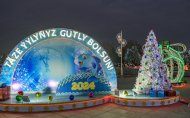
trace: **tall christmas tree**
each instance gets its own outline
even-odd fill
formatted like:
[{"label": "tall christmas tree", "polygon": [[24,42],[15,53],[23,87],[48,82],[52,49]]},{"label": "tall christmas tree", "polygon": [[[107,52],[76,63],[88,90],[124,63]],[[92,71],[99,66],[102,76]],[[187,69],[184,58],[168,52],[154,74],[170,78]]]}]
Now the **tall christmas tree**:
[{"label": "tall christmas tree", "polygon": [[165,64],[162,61],[163,58],[159,50],[158,43],[155,35],[153,31],[154,30],[151,30],[146,40],[147,41],[146,43],[143,47],[143,54],[141,62],[141,64],[136,81],[135,86],[133,89],[134,92],[138,94],[145,94],[151,90],[155,90],[157,91],[162,90],[160,91],[167,90],[171,90],[172,88],[170,81],[167,76],[167,68]]}]

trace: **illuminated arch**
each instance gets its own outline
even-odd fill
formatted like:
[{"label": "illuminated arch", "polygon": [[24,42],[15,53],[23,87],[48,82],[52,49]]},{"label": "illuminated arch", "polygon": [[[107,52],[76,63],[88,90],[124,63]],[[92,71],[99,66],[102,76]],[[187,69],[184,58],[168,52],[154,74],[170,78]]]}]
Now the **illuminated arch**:
[{"label": "illuminated arch", "polygon": [[[13,75],[17,66],[22,59],[29,51],[35,47],[38,47],[40,43],[43,43],[47,41],[48,40],[49,42],[53,41],[57,39],[64,39],[72,41],[77,43],[79,47],[83,47],[87,49],[91,52],[97,57],[101,60],[101,65],[104,75],[105,78],[109,81],[111,86],[111,90],[113,90],[117,88],[116,74],[114,66],[107,52],[103,49],[99,43],[92,38],[85,34],[71,29],[61,28],[56,28],[52,29],[48,29],[37,32],[29,36],[24,39],[18,44],[15,47],[10,53],[4,63],[0,77],[0,81],[7,84],[7,85],[11,85],[13,80]],[[107,61],[107,62],[105,61],[106,59]]]},{"label": "illuminated arch", "polygon": [[[185,45],[180,43],[176,43],[176,44],[167,45],[167,48],[162,48],[162,45],[160,45],[160,47],[161,51],[165,58],[163,59],[163,63],[164,61],[167,65],[167,70],[168,76],[170,79],[171,83],[179,83],[183,81],[182,79],[184,75],[184,61],[180,53],[182,53],[186,51],[186,47]],[[174,76],[174,64],[176,64],[178,68],[176,76]],[[182,51],[178,51],[174,49],[174,47],[178,47],[177,46],[182,48]]]}]

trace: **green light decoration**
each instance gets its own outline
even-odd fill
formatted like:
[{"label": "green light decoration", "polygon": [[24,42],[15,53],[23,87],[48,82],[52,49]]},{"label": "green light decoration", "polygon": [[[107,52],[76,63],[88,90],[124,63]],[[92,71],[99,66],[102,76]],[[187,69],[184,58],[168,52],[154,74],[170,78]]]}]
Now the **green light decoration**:
[{"label": "green light decoration", "polygon": [[17,95],[16,98],[17,102],[23,101],[22,100],[22,96],[21,95]]},{"label": "green light decoration", "polygon": [[[177,44],[167,44],[166,46],[162,46],[165,44],[160,45],[159,47],[161,50],[162,55],[164,55],[164,57],[163,62],[167,64],[167,74],[172,84],[173,83],[179,83],[183,82],[182,78],[183,78],[185,70],[184,72],[184,65],[185,67],[184,61],[181,55],[182,52],[183,54],[186,50],[186,46],[185,45],[180,43],[175,43]],[[178,75],[174,76],[174,64],[177,64],[178,69],[177,74]],[[179,47],[183,50],[181,51],[174,49],[175,47]],[[167,48],[164,48],[165,47]]]},{"label": "green light decoration", "polygon": [[52,102],[53,98],[54,97],[50,95],[51,96],[48,96],[49,103],[50,102]]},{"label": "green light decoration", "polygon": [[40,98],[42,94],[40,92],[36,92],[35,96],[37,97],[35,98]]}]

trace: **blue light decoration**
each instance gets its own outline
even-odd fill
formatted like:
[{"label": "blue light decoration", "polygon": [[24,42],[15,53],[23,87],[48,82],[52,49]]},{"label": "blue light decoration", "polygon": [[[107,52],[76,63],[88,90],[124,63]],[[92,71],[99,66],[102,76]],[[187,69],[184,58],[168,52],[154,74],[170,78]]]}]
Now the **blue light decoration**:
[{"label": "blue light decoration", "polygon": [[7,85],[11,85],[12,89],[12,93],[19,91],[23,91],[24,93],[37,92],[42,92],[45,88],[50,87],[52,88],[53,92],[56,92],[56,95],[77,95],[88,94],[89,91],[91,91],[95,94],[109,94],[117,88],[116,74],[114,66],[110,58],[105,50],[92,38],[87,35],[77,31],[69,29],[63,28],[57,28],[53,29],[49,29],[40,31],[33,34],[23,40],[11,51],[6,60],[2,68],[2,72],[0,76],[0,82],[6,83]]},{"label": "blue light decoration", "polygon": [[71,101],[74,100],[74,95],[70,95],[69,98]]}]

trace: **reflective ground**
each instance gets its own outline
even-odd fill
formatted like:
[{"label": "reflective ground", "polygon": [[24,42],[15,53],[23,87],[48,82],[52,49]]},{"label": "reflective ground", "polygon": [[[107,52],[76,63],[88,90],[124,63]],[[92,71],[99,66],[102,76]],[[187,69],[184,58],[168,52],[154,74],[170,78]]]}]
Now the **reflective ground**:
[{"label": "reflective ground", "polygon": [[[190,107],[186,106],[188,105],[180,102],[169,106],[155,107],[130,107],[122,106],[110,103],[90,108],[81,109],[77,110],[64,111],[54,112],[34,113],[14,113],[4,112],[0,112],[0,118],[190,118]],[[190,84],[185,85],[187,86],[176,88],[176,89],[180,91],[182,98],[186,100],[186,101],[190,100]],[[122,82],[124,83],[119,85],[122,87],[126,86],[131,83],[126,83]],[[190,78],[185,78],[188,82],[189,84],[190,82]]]},{"label": "reflective ground", "polygon": [[5,113],[0,113],[0,118],[190,118],[190,108],[187,107],[187,105],[180,103],[175,104],[170,106],[156,107],[147,107],[149,108],[143,107],[127,107],[109,103],[107,104],[102,105],[95,107],[77,110],[67,111],[52,112],[36,113],[9,113],[3,112]]}]

